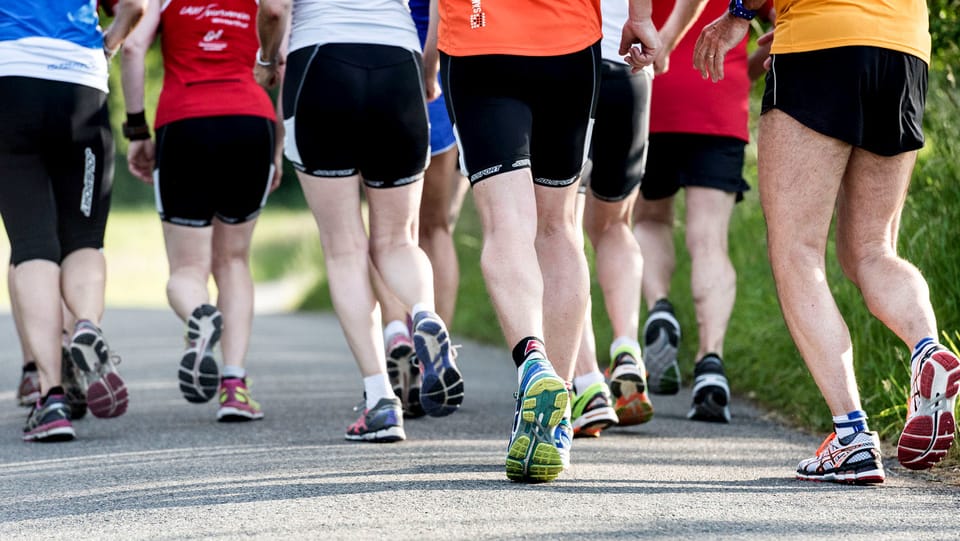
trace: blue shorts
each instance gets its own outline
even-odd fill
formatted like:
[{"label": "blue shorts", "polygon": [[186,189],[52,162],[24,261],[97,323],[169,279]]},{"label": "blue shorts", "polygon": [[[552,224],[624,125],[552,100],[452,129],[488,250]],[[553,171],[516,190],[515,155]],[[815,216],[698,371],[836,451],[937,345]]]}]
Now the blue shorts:
[{"label": "blue shorts", "polygon": [[430,124],[430,152],[431,156],[435,156],[451,149],[456,143],[452,125],[449,118],[445,102],[445,97],[442,95],[434,101],[428,103],[428,112]]}]

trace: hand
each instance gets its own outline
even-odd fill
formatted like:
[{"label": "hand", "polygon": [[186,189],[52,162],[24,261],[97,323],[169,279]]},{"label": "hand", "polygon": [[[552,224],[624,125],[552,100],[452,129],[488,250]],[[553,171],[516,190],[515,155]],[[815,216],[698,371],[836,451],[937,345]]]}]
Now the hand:
[{"label": "hand", "polygon": [[423,63],[423,74],[426,97],[426,102],[432,102],[441,96],[442,90],[439,84],[437,75],[439,70],[439,54],[436,47],[428,47],[424,48]]},{"label": "hand", "polygon": [[670,56],[665,49],[661,49],[656,56],[654,63],[654,75],[660,75],[667,72],[669,69],[670,60]]},{"label": "hand", "polygon": [[755,80],[764,75],[764,73],[770,69],[772,60],[769,55],[773,40],[773,32],[772,30],[757,38],[757,49],[752,53],[748,59],[748,74],[751,81]]},{"label": "hand", "polygon": [[127,154],[128,170],[136,177],[147,184],[153,184],[153,171],[155,163],[155,145],[152,139],[130,140],[129,142]]},{"label": "hand", "polygon": [[281,79],[282,69],[285,65],[285,58],[279,57],[270,65],[264,65],[259,63],[255,63],[253,72],[257,83],[266,89],[271,89],[275,87],[279,84]]},{"label": "hand", "polygon": [[655,27],[649,18],[642,19],[630,19],[623,25],[619,54],[624,55],[624,59],[632,68],[632,72],[636,73],[645,67],[653,63],[661,46],[661,40]]},{"label": "hand", "polygon": [[274,172],[269,189],[269,193],[274,192],[281,184],[283,173],[283,166],[282,151],[275,152],[274,165]]},{"label": "hand", "polygon": [[705,27],[704,27],[695,45],[693,61],[694,67],[700,71],[704,79],[710,77],[713,82],[721,81],[725,75],[723,70],[725,55],[744,38],[750,25],[749,21],[725,13]]}]

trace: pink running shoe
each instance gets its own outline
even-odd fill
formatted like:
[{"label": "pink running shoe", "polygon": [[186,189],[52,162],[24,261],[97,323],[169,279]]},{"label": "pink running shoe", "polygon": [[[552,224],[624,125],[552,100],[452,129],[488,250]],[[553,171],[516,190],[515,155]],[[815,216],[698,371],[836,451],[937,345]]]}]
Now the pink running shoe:
[{"label": "pink running shoe", "polygon": [[95,417],[110,418],[119,416],[126,412],[129,398],[127,389],[116,368],[121,358],[110,351],[103,336],[101,329],[88,320],[81,320],[76,323],[69,347],[71,357],[86,385],[87,408]]},{"label": "pink running shoe", "polygon": [[910,394],[907,406],[907,419],[898,443],[898,460],[904,467],[915,470],[928,469],[945,457],[954,440],[955,430],[954,408],[960,382],[960,362],[955,355],[939,344],[932,343],[920,353],[917,361],[912,363]]},{"label": "pink running shoe", "polygon": [[221,383],[219,389],[219,400],[220,406],[217,413],[217,420],[221,422],[242,422],[262,419],[264,415],[258,402],[252,399],[247,384],[247,379],[231,378],[224,378]]}]

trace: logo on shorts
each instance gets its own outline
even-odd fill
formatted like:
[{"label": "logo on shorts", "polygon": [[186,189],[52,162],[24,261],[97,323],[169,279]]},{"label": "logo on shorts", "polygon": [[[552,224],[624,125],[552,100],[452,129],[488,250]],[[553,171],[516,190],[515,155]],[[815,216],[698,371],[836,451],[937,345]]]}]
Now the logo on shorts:
[{"label": "logo on shorts", "polygon": [[96,157],[88,146],[84,151],[85,155],[85,160],[83,182],[83,188],[80,209],[85,217],[90,217],[91,213],[96,165]]},{"label": "logo on shorts", "polygon": [[470,21],[471,29],[475,29],[485,27],[486,23],[485,13],[484,12],[481,4],[482,0],[471,0],[471,12]]},{"label": "logo on shorts", "polygon": [[473,182],[491,175],[497,174],[501,169],[503,165],[495,165],[497,166],[490,167],[475,173],[470,177],[470,181]]}]

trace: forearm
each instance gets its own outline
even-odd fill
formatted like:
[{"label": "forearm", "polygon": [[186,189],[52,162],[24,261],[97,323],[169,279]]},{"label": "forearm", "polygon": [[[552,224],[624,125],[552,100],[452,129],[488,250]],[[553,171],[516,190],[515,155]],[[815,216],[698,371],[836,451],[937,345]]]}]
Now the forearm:
[{"label": "forearm", "polygon": [[257,15],[257,28],[260,45],[260,57],[257,62],[276,62],[284,39],[285,29],[287,28],[291,12],[291,0],[262,0]]},{"label": "forearm", "polygon": [[146,11],[147,0],[120,0],[115,9],[116,14],[110,25],[104,32],[104,49],[111,51],[115,51],[122,45],[124,41],[141,19]]},{"label": "forearm", "polygon": [[140,22],[127,38],[121,57],[121,81],[126,110],[129,113],[139,113],[144,111],[145,59],[148,50],[154,40],[159,23],[159,0],[151,0]]},{"label": "forearm", "polygon": [[629,0],[629,11],[628,20],[635,21],[643,21],[651,19],[652,13],[652,0]]},{"label": "forearm", "polygon": [[669,17],[660,30],[661,39],[665,48],[668,53],[673,51],[702,13],[708,0],[677,0]]},{"label": "forearm", "polygon": [[424,45],[424,51],[425,55],[429,51],[436,51],[438,46],[439,9],[439,0],[430,0],[429,13],[428,29]]}]

